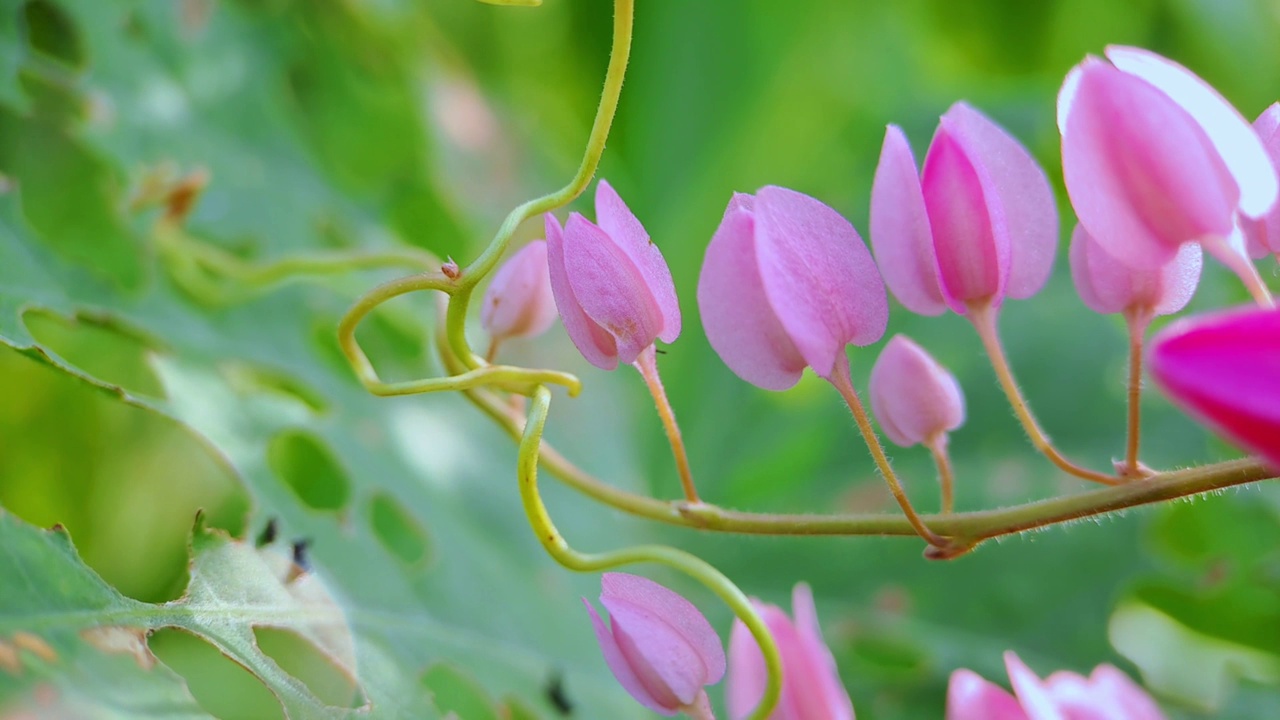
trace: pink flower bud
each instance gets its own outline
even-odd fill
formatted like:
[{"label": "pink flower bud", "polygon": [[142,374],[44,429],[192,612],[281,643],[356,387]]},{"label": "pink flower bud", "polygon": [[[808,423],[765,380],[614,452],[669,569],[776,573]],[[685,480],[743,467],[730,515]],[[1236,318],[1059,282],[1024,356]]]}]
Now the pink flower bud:
[{"label": "pink flower bud", "polygon": [[541,334],[554,322],[557,314],[550,283],[547,261],[547,244],[538,239],[525,246],[498,269],[484,297],[481,312],[481,324],[494,341],[518,337],[529,337]]},{"label": "pink flower bud", "polygon": [[[778,607],[757,602],[756,606],[780,651],[783,669],[783,687],[780,701],[769,720],[854,720],[854,711],[850,698],[840,681],[834,658],[822,639],[811,591],[805,583],[795,585],[792,599],[794,622]],[[730,720],[740,720],[749,716],[763,696],[767,680],[767,671],[763,656],[753,636],[741,621],[735,621],[730,638],[726,704]]]},{"label": "pink flower bud", "polygon": [[622,573],[605,573],[602,578],[601,602],[609,612],[610,626],[606,625],[590,602],[583,598],[607,663],[619,683],[642,705],[662,715],[671,716],[688,708],[708,706],[704,686],[718,683],[725,673],[726,662],[720,639],[706,619],[694,605],[676,593],[646,578]]},{"label": "pink flower bud", "polygon": [[[1241,220],[1251,258],[1260,258],[1272,253],[1280,253],[1280,201],[1271,210],[1256,221],[1246,217]],[[1274,167],[1280,168],[1280,103],[1274,103],[1258,117],[1253,126],[1263,143]]]},{"label": "pink flower bud", "polygon": [[942,117],[919,176],[908,142],[899,127],[888,126],[873,187],[870,213],[871,243],[888,287],[907,309],[923,315],[938,315],[948,307],[963,315],[970,305],[988,302],[997,307],[1006,296],[1021,300],[1035,294],[1048,279],[1057,245],[1058,219],[1053,195],[1044,173],[1024,148],[1001,128],[966,103],[957,103]]},{"label": "pink flower bud", "polygon": [[797,383],[806,365],[825,378],[831,377],[849,344],[866,345],[880,339],[887,325],[888,307],[884,286],[870,254],[854,227],[834,210],[812,197],[782,187],[766,186],[754,196],[735,193],[707,250],[699,281],[698,302],[708,340],[725,363],[743,379],[764,389],[783,390]]},{"label": "pink flower bud", "polygon": [[1280,310],[1261,310],[1247,309],[1201,315],[1184,319],[1168,326],[1154,338],[1150,355],[1150,371],[1157,382],[1172,399],[1191,414],[1239,444],[1258,454],[1275,469],[1280,470]]},{"label": "pink flower bud", "polygon": [[1073,672],[1057,671],[1042,681],[1012,652],[1005,652],[1005,662],[1016,697],[967,669],[957,670],[952,674],[948,691],[946,720],[1164,720],[1164,715],[1152,698],[1126,675],[1111,665],[1100,665],[1086,678]]},{"label": "pink flower bud", "polygon": [[1081,224],[1114,256],[1129,266],[1153,268],[1170,262],[1184,242],[1214,242],[1206,247],[1232,265],[1229,255],[1244,255],[1236,229],[1237,213],[1256,218],[1270,210],[1277,198],[1277,175],[1256,132],[1218,92],[1187,69],[1147,50],[1114,46],[1107,49],[1108,62],[1089,57],[1069,73],[1060,92],[1058,112],[1065,183]]},{"label": "pink flower bud", "polygon": [[896,335],[884,347],[870,374],[870,398],[873,411],[887,437],[896,444],[907,447],[923,442],[931,442],[943,434],[959,427],[965,418],[963,393],[954,376],[917,344],[905,335]]},{"label": "pink flower bud", "polygon": [[1070,263],[1074,282],[1080,297],[1090,309],[1103,314],[1136,311],[1156,315],[1170,314],[1181,310],[1191,298],[1198,284],[1202,265],[1202,251],[1197,243],[1184,244],[1168,263],[1152,268],[1133,268],[1116,259],[1084,229],[1083,225],[1077,225],[1072,236],[1070,251]]},{"label": "pink flower bud", "polygon": [[670,344],[681,331],[681,318],[672,277],[663,256],[631,211],[607,182],[599,181],[595,200],[598,225],[573,212],[562,230],[555,218],[548,213],[545,222],[551,285],[556,304],[571,340],[589,362],[607,371],[634,362],[641,352],[659,339]]}]

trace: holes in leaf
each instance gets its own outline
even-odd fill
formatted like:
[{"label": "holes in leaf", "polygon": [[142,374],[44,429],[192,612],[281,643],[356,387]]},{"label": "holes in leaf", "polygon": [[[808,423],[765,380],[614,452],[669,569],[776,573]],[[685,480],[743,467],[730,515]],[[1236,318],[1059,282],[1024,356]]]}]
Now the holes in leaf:
[{"label": "holes in leaf", "polygon": [[304,638],[294,632],[277,628],[254,627],[255,642],[262,652],[273,659],[286,672],[307,686],[315,696],[327,705],[344,708],[356,708],[364,705],[365,701],[355,680],[325,654]]},{"label": "holes in leaf", "polygon": [[43,309],[32,309],[23,313],[22,321],[27,330],[39,344],[53,351],[70,363],[98,380],[118,386],[132,393],[159,398],[165,397],[163,385],[149,364],[149,356],[153,351],[138,335],[124,328],[108,318],[75,317],[70,319]]},{"label": "holes in leaf", "polygon": [[377,493],[370,502],[370,520],[374,533],[384,547],[405,564],[413,566],[424,564],[429,560],[430,545],[426,531],[398,500],[384,493]]},{"label": "holes in leaf", "polygon": [[224,655],[215,647],[199,637],[186,631],[174,629],[162,629],[152,635],[149,645],[159,660],[184,678],[193,696],[206,711],[222,720],[283,720],[285,716],[278,700],[264,684],[248,670]]},{"label": "holes in leaf", "polygon": [[[204,508],[207,524],[240,534],[250,505],[246,491],[218,457],[177,423],[150,410],[128,405],[73,376],[15,351],[0,350],[0,437],[5,439],[0,459],[0,505],[30,523],[46,528],[60,523],[71,533],[83,561],[123,594],[143,601],[160,602],[177,598],[186,586],[188,573],[188,538],[197,509]],[[109,333],[82,335],[76,331],[74,356],[120,340]]]},{"label": "holes in leaf", "polygon": [[451,712],[459,718],[470,720],[500,720],[498,712],[490,702],[484,691],[474,679],[459,670],[444,664],[437,664],[428,668],[422,678],[422,683],[432,693],[435,706],[443,714],[447,716]]},{"label": "holes in leaf", "polygon": [[326,511],[339,511],[346,506],[350,498],[350,482],[346,473],[329,450],[317,436],[303,430],[290,430],[276,435],[271,441],[268,448],[268,461],[271,468],[294,492],[303,503],[312,509]]},{"label": "holes in leaf", "polygon": [[47,0],[31,0],[22,8],[22,15],[25,27],[27,40],[33,50],[76,68],[82,67],[85,62],[85,54],[82,40],[70,17],[54,3]]},{"label": "holes in leaf", "polygon": [[246,395],[259,395],[264,394],[294,401],[305,407],[312,413],[320,414],[327,411],[328,405],[326,398],[319,392],[292,376],[264,367],[238,362],[228,362],[222,366],[223,375],[237,392]]}]

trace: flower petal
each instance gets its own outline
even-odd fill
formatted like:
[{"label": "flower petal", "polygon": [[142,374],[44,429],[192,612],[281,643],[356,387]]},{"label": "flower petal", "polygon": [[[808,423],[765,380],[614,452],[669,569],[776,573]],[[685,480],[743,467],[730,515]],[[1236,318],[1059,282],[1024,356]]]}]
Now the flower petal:
[{"label": "flower petal", "polygon": [[707,249],[698,284],[697,300],[705,332],[712,347],[731,370],[746,381],[764,389],[783,390],[793,386],[800,378],[806,364],[778,319],[765,294],[754,238],[755,222],[751,211],[752,197],[735,193]]},{"label": "flower petal", "polygon": [[781,323],[804,359],[821,377],[831,377],[847,344],[865,345],[880,339],[888,322],[887,294],[871,254],[851,224],[834,210],[812,197],[781,187],[766,186],[757,193],[754,204],[757,258],[767,297]]},{"label": "flower petal", "polygon": [[662,323],[658,337],[667,343],[675,342],[681,331],[681,316],[675,288],[669,268],[657,245],[653,243],[641,224],[609,183],[602,179],[597,185],[595,200],[597,223],[627,255],[638,270],[661,313]]},{"label": "flower petal", "polygon": [[1028,717],[1016,699],[1007,691],[968,669],[957,669],[950,677],[948,688],[945,720],[1028,720]]},{"label": "flower petal", "polygon": [[1110,706],[1118,709],[1124,720],[1165,720],[1165,716],[1157,704],[1145,690],[1126,674],[1110,664],[1103,664],[1094,669],[1089,679],[1095,693],[1107,699]]},{"label": "flower petal", "polygon": [[565,267],[563,231],[553,214],[547,213],[544,221],[547,244],[549,274],[556,306],[566,330],[574,344],[591,365],[607,370],[615,369],[618,364],[617,344],[613,337],[586,315],[574,292]]},{"label": "flower petal", "polygon": [[705,617],[692,603],[677,593],[647,578],[623,573],[603,573],[601,602],[612,611],[609,603],[616,600],[630,603],[653,611],[673,627],[696,652],[706,668],[705,684],[715,684],[723,677],[726,667],[725,653],[719,637]]},{"label": "flower petal", "polygon": [[614,636],[621,653],[641,683],[658,704],[669,709],[675,709],[692,703],[702,690],[706,676],[705,664],[676,628],[654,609],[619,599],[602,596],[601,601],[609,611]]},{"label": "flower petal", "polygon": [[933,239],[917,169],[908,143],[901,129],[890,124],[886,131],[872,190],[870,214],[870,239],[878,266],[889,289],[904,307],[913,312],[924,315],[938,315],[946,309],[939,285],[937,260],[934,254]]},{"label": "flower petal", "polygon": [[822,637],[811,590],[806,583],[798,583],[793,590],[792,608],[795,646],[789,663],[784,652],[784,666],[801,678],[797,681],[794,677],[788,684],[793,694],[798,698],[801,711],[796,718],[822,718],[826,720],[854,720],[854,709],[849,695],[840,680],[835,660]]},{"label": "flower petal", "polygon": [[1193,295],[1197,287],[1203,262],[1203,252],[1197,243],[1185,243],[1172,260],[1161,267],[1151,268],[1131,268],[1108,253],[1081,225],[1077,225],[1072,236],[1070,254],[1071,272],[1078,292],[1088,308],[1100,313],[1117,313],[1133,307],[1147,307],[1156,315],[1171,314],[1183,308]]},{"label": "flower petal", "polygon": [[616,342],[618,363],[633,363],[641,351],[653,344],[660,331],[663,320],[660,309],[646,280],[627,254],[608,234],[579,214],[573,212],[566,223],[564,231],[564,262],[569,284],[585,315],[612,336]]},{"label": "flower petal", "polygon": [[1013,651],[1005,651],[1004,658],[1010,680],[1017,698],[1029,720],[1068,720],[1060,712],[1044,684],[1020,659]]},{"label": "flower petal", "polygon": [[617,680],[630,695],[647,708],[666,716],[676,715],[676,710],[661,705],[644,686],[623,655],[612,633],[589,601],[583,597],[583,603],[587,607],[595,634],[607,664]]},{"label": "flower petal", "polygon": [[542,333],[553,323],[557,315],[548,271],[547,246],[544,241],[536,240],[523,247],[498,269],[483,299],[481,313],[481,324],[494,339],[521,336],[534,336]]},{"label": "flower petal", "polygon": [[726,681],[725,696],[727,713],[730,720],[742,720],[750,715],[763,697],[768,677],[768,672],[761,650],[747,627],[739,620],[735,619],[730,633],[728,663],[728,673]]},{"label": "flower petal", "polygon": [[1058,244],[1058,218],[1055,200],[1045,173],[1022,145],[997,124],[964,102],[954,104],[943,118],[971,161],[983,168],[991,184],[984,194],[999,198],[1008,232],[1011,255],[1005,294],[1016,299],[1024,299],[1040,291],[1050,275]]},{"label": "flower petal", "polygon": [[905,335],[895,335],[884,347],[872,368],[869,383],[872,408],[887,437],[896,444],[907,447],[926,441],[935,435],[955,429],[963,423],[965,414],[963,395],[955,378],[922,348]]},{"label": "flower petal", "polygon": [[1248,309],[1196,316],[1169,325],[1154,338],[1150,354],[1151,374],[1173,400],[1193,415],[1236,442],[1257,453],[1273,467],[1280,469],[1280,310]]},{"label": "flower petal", "polygon": [[[1240,223],[1246,234],[1250,256],[1255,259],[1260,258],[1272,253],[1280,253],[1280,201],[1270,211],[1256,220],[1242,217]],[[1254,124],[1254,129],[1259,136],[1273,165],[1280,169],[1280,103],[1274,103],[1258,117]]]},{"label": "flower petal", "polygon": [[1175,62],[1144,49],[1124,46],[1109,46],[1106,51],[1107,58],[1120,70],[1139,77],[1159,89],[1190,114],[1205,132],[1240,188],[1239,207],[1245,215],[1256,218],[1268,212],[1276,202],[1280,187],[1275,169],[1268,160],[1258,137],[1243,116],[1210,85],[1189,70]]},{"label": "flower petal", "polygon": [[1095,60],[1085,60],[1067,119],[1062,145],[1063,169],[1067,189],[1082,225],[1116,258],[1133,267],[1155,267],[1169,261],[1183,242],[1228,235],[1240,192],[1204,131],[1189,114],[1148,82]]},{"label": "flower petal", "polygon": [[969,302],[991,299],[998,304],[1004,291],[1011,255],[1005,210],[983,168],[977,167],[953,129],[954,122],[944,115],[925,159],[921,183],[933,235],[943,297],[952,309],[963,315]]}]

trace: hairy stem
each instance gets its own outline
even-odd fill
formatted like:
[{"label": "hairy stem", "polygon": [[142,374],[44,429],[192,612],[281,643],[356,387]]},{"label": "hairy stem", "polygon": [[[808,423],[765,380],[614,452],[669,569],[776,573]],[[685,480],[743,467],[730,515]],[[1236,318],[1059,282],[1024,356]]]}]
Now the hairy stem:
[{"label": "hairy stem", "polygon": [[946,433],[939,433],[925,441],[925,445],[930,450],[937,469],[941,495],[941,513],[948,514],[954,510],[954,491],[953,468],[948,452],[948,437]]},{"label": "hairy stem", "polygon": [[1017,417],[1035,448],[1048,458],[1053,464],[1065,472],[1080,478],[1113,486],[1123,481],[1116,477],[1084,468],[1073,463],[1064,457],[1053,445],[1038,423],[1015,380],[1000,340],[996,324],[997,312],[988,303],[970,308],[968,316],[975,328],[991,361],[998,380],[1007,397]]},{"label": "hairy stem", "polygon": [[1125,313],[1129,339],[1129,366],[1127,396],[1128,403],[1125,464],[1122,474],[1128,477],[1139,477],[1147,473],[1141,466],[1139,459],[1141,424],[1141,411],[1140,404],[1142,388],[1143,349],[1146,330],[1151,318],[1151,310],[1144,308],[1135,308]]},{"label": "hairy stem", "polygon": [[695,504],[700,502],[693,480],[684,442],[673,411],[658,373],[655,348],[651,346],[640,354],[635,363],[655,401],[656,408],[668,437],[676,463],[685,499],[688,503]]},{"label": "hairy stem", "polygon": [[867,444],[875,463],[906,518],[919,535],[931,545],[941,548],[949,546],[948,540],[931,531],[919,517],[902,487],[876,435],[865,410],[853,386],[847,359],[842,355],[829,381],[839,392],[851,410],[857,426]]},{"label": "hairy stem", "polygon": [[528,416],[521,433],[517,462],[519,486],[523,507],[533,530],[546,552],[562,566],[577,572],[599,572],[626,565],[641,563],[656,563],[678,570],[699,581],[719,597],[748,628],[762,651],[768,671],[768,680],[763,698],[751,717],[755,720],[763,720],[769,716],[780,697],[782,684],[782,668],[780,654],[770,633],[755,608],[741,590],[719,571],[697,556],[669,546],[651,545],[636,546],[603,553],[582,553],[570,547],[553,523],[539,494],[537,480],[541,439],[551,399],[550,390],[540,385],[533,394]]}]

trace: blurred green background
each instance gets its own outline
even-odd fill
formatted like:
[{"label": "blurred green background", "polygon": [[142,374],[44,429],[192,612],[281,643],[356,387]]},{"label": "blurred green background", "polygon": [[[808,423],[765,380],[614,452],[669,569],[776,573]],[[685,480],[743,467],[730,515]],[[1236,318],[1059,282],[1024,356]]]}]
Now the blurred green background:
[{"label": "blurred green background", "polygon": [[[611,2],[550,0],[540,9],[499,8],[464,0],[0,0],[0,342],[0,464],[0,507],[22,522],[4,522],[0,549],[52,546],[42,528],[63,524],[87,566],[126,596],[155,604],[181,597],[188,580],[188,537],[199,507],[210,525],[252,540],[274,519],[280,537],[263,552],[289,553],[289,542],[306,539],[312,568],[347,614],[363,673],[356,696],[326,660],[293,635],[258,636],[258,645],[334,709],[369,699],[376,717],[418,717],[411,695],[465,720],[562,717],[548,690],[561,685],[576,718],[646,717],[608,675],[578,598],[598,594],[598,579],[563,572],[539,551],[517,506],[512,445],[458,397],[368,398],[338,356],[332,329],[353,296],[392,274],[362,273],[206,304],[175,284],[156,259],[153,210],[133,207],[146,188],[202,167],[212,178],[186,225],[193,236],[251,260],[322,249],[418,245],[463,260],[474,257],[512,205],[563,183],[577,165],[607,61]],[[760,392],[731,375],[702,338],[693,296],[701,256],[731,193],[780,183],[828,201],[865,233],[870,185],[886,123],[901,124],[921,158],[939,115],[960,98],[978,106],[1029,146],[1056,185],[1066,238],[1071,222],[1056,156],[1055,93],[1068,68],[1111,43],[1143,45],[1192,67],[1252,118],[1280,95],[1280,3],[1273,0],[638,1],[632,66],[602,169],[664,250],[680,292],[686,332],[660,361],[703,497],[729,507],[780,511],[895,510],[835,393],[810,377],[787,394]],[[1003,683],[1002,651],[1013,648],[1040,673],[1114,662],[1152,686],[1172,717],[1280,718],[1280,495],[1270,484],[992,543],[953,563],[926,562],[912,540],[735,538],[646,525],[585,501],[546,479],[551,509],[575,547],[596,551],[639,540],[669,542],[702,554],[752,594],[784,606],[796,581],[812,583],[828,640],[862,720],[941,717],[948,673],[965,666]],[[1008,303],[1000,322],[1013,364],[1044,426],[1070,458],[1100,469],[1123,450],[1124,335],[1120,320],[1087,312],[1071,288],[1063,254],[1048,287],[1033,300]],[[89,717],[282,717],[279,705],[260,681],[192,634],[163,629],[149,643],[164,665],[124,673],[114,694],[98,681],[134,661],[59,638],[60,664],[0,675],[0,715],[57,700]],[[588,367],[558,327],[542,339],[503,346],[506,360],[578,371],[588,388],[580,399],[556,398],[548,434],[573,460],[612,483],[669,498],[680,493],[665,438],[637,376]],[[955,372],[968,395],[969,423],[952,437],[960,509],[992,508],[1081,489],[1032,452],[1010,414],[968,324],[954,315],[917,319],[895,304],[889,332],[908,332]],[[439,372],[428,346],[432,303],[421,297],[391,303],[360,334],[384,377],[407,378]],[[1158,468],[1236,456],[1151,392],[1144,401],[1144,461]],[[28,611],[31,583],[0,575],[0,636],[93,619]],[[937,507],[928,454],[896,449],[893,459],[920,507]],[[1193,310],[1245,300],[1226,272],[1209,265]],[[645,571],[692,597],[727,638],[730,616],[711,596],[682,577]],[[856,384],[864,388],[875,348],[851,350]],[[59,586],[69,594],[94,580],[81,568]],[[186,694],[196,701],[138,704],[138,697]]]}]

